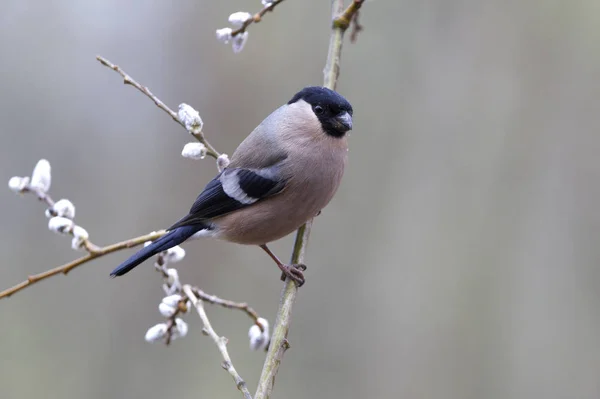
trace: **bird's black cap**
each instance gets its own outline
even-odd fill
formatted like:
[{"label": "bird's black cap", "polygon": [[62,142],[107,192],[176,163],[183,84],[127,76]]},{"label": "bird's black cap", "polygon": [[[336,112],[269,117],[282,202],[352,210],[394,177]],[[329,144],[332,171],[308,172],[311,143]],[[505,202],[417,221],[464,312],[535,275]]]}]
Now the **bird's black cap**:
[{"label": "bird's black cap", "polygon": [[350,103],[340,94],[328,88],[316,86],[309,86],[296,93],[292,99],[288,103],[288,105],[303,100],[312,106],[313,110],[320,121],[326,133],[335,137],[342,137],[347,131],[351,129],[351,124],[341,123],[339,116],[349,114],[351,118],[353,114],[353,109]]},{"label": "bird's black cap", "polygon": [[352,115],[353,109],[349,102],[340,94],[328,88],[317,86],[309,86],[296,93],[292,99],[287,104],[291,104],[296,102],[301,99],[313,106],[319,105],[324,106],[332,106],[340,110],[348,112]]}]

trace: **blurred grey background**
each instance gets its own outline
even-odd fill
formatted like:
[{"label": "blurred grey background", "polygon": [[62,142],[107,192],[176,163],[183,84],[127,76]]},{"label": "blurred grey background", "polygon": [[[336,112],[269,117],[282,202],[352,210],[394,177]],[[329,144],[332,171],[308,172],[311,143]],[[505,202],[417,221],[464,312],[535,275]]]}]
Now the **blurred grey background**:
[{"label": "blurred grey background", "polygon": [[[339,89],[356,108],[349,168],[337,197],[316,221],[308,254],[307,284],[300,290],[290,336],[292,347],[285,357],[274,391],[275,398],[600,398],[600,211],[599,109],[600,105],[600,2],[593,0],[567,1],[443,0],[416,1],[367,1],[360,18],[365,27],[356,44],[345,43]],[[216,171],[213,161],[184,160],[179,153],[190,137],[151,102],[94,59],[98,53],[116,63],[174,108],[183,101],[199,109],[210,141],[228,154],[265,116],[305,85],[321,83],[329,32],[329,1],[286,1],[251,29],[249,43],[239,56],[213,38],[215,29],[226,26],[230,12],[259,10],[259,0],[153,2],[2,0],[0,7],[0,180],[29,173],[38,158],[47,158],[53,166],[52,196],[71,199],[77,207],[76,221],[88,229],[94,242],[103,245],[165,227],[177,220]],[[122,251],[0,301],[0,397],[5,398],[239,398],[212,342],[200,334],[200,321],[191,314],[189,336],[168,348],[142,340],[146,329],[162,319],[156,309],[161,298],[160,279],[149,262],[123,278],[110,280],[107,273],[133,251]],[[247,301],[273,323],[282,284],[275,266],[259,249],[205,241],[187,245],[188,256],[178,267],[183,279],[222,297]],[[42,206],[30,196],[19,198],[6,188],[0,191],[1,289],[81,255],[71,250],[69,239],[48,232]],[[218,332],[228,337],[235,365],[254,392],[265,354],[248,351],[249,319],[238,313],[210,306],[209,314]],[[290,256],[292,236],[273,245],[280,257]]]}]

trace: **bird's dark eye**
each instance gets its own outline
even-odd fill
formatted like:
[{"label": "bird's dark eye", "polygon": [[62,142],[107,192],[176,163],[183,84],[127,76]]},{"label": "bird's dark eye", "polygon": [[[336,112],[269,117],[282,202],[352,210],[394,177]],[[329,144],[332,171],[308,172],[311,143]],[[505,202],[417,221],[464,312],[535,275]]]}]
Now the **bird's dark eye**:
[{"label": "bird's dark eye", "polygon": [[314,112],[318,115],[319,115],[323,114],[324,110],[322,106],[320,106],[318,105],[314,107]]}]

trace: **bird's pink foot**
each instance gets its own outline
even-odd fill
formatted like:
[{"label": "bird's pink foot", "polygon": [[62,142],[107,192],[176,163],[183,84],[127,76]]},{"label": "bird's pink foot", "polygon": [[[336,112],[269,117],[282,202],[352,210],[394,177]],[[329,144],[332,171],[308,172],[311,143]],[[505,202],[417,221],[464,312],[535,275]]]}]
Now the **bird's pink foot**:
[{"label": "bird's pink foot", "polygon": [[288,277],[296,283],[300,287],[305,283],[305,279],[303,273],[307,269],[306,265],[302,264],[295,264],[287,265],[283,264],[279,266],[283,273],[282,272],[281,280],[284,281]]}]

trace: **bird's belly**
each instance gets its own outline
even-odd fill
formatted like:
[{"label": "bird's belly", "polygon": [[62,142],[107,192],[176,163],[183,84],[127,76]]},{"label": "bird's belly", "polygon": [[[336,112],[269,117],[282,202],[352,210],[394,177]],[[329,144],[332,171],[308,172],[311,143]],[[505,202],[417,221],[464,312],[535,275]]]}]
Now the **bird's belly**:
[{"label": "bird's belly", "polygon": [[[336,190],[339,180],[331,182],[324,181],[332,186],[325,189],[309,184],[312,188],[284,190],[282,193],[241,210],[214,220],[216,237],[232,242],[249,245],[260,245],[277,240],[293,232],[308,220],[312,218],[323,208],[328,204]],[[315,196],[315,192],[321,194]]]},{"label": "bird's belly", "polygon": [[284,197],[275,197],[215,220],[216,232],[215,237],[240,244],[253,245],[260,245],[280,239],[297,229],[308,220],[316,215],[322,205],[315,202],[293,202],[299,205],[286,204]]}]

